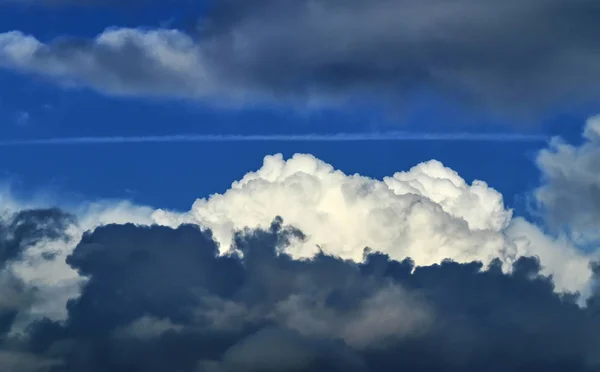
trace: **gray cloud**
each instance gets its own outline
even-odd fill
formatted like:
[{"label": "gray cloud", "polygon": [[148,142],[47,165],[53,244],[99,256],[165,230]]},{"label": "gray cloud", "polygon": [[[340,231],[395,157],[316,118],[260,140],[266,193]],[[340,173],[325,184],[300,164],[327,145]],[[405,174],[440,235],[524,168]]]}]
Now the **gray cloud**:
[{"label": "gray cloud", "polygon": [[598,228],[600,221],[600,115],[588,119],[583,134],[583,142],[579,145],[572,145],[557,137],[553,139],[549,148],[540,151],[536,160],[538,166],[542,173],[543,183],[536,191],[535,198],[550,226],[559,231],[568,231],[574,239],[586,243],[600,239]]},{"label": "gray cloud", "polygon": [[371,96],[385,103],[397,104],[406,96],[424,89],[432,89],[448,98],[476,105],[515,111],[527,110],[561,102],[581,103],[600,98],[600,45],[596,37],[600,32],[600,8],[595,0],[529,0],[525,1],[467,0],[376,0],[372,1],[306,0],[293,1],[265,0],[224,0],[214,2],[213,7],[199,22],[198,29],[186,34],[180,31],[109,30],[94,40],[65,41],[59,40],[44,44],[19,33],[0,34],[0,64],[6,68],[47,76],[66,84],[85,85],[109,94],[169,96],[235,102],[250,100],[334,101],[359,96]]},{"label": "gray cloud", "polygon": [[34,354],[12,351],[2,350],[4,351],[0,351],[0,368],[5,371],[22,372],[51,372],[60,365],[60,361],[50,359],[42,358]]},{"label": "gray cloud", "polygon": [[240,371],[255,372],[266,372],[320,370],[336,372],[349,371],[367,371],[364,362],[341,344],[322,339],[306,338],[293,331],[275,328],[266,328],[251,335],[234,345],[225,352],[221,361],[200,361],[197,368],[197,372],[236,372]]},{"label": "gray cloud", "polygon": [[[465,264],[446,261],[439,265],[416,267],[410,259],[396,261],[367,249],[364,263],[356,263],[321,254],[309,260],[296,260],[282,252],[289,243],[306,236],[277,217],[269,228],[237,232],[231,253],[221,256],[209,230],[186,224],[175,229],[162,226],[108,225],[86,233],[66,262],[88,279],[79,298],[69,302],[66,322],[38,321],[31,326],[25,340],[7,338],[0,349],[54,363],[51,372],[141,371],[152,372],[252,372],[279,371],[311,372],[474,371],[553,371],[600,372],[600,360],[595,356],[600,345],[600,323],[597,318],[598,296],[593,294],[584,309],[575,304],[577,295],[556,295],[551,279],[540,275],[540,264],[536,258],[520,258],[509,275],[502,272],[499,259],[488,267],[476,262]],[[47,371],[47,363],[32,371]]]}]

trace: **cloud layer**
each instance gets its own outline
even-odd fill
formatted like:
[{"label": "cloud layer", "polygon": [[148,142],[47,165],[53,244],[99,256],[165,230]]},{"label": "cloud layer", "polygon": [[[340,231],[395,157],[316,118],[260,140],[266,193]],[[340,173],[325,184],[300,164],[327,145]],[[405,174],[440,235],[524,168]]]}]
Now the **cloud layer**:
[{"label": "cloud layer", "polygon": [[487,369],[499,371],[599,371],[600,365],[596,355],[600,322],[595,318],[597,297],[591,297],[585,310],[574,303],[574,297],[556,295],[550,279],[539,276],[540,266],[535,258],[521,258],[514,263],[511,275],[503,274],[499,260],[486,267],[479,263],[462,264],[446,261],[439,265],[415,268],[411,260],[395,261],[383,254],[366,253],[364,263],[354,263],[321,253],[310,260],[296,260],[284,253],[288,244],[306,238],[302,232],[275,219],[267,229],[241,231],[235,234],[232,255],[218,255],[218,246],[209,232],[194,225],[182,225],[175,229],[166,226],[106,225],[84,235],[66,262],[87,279],[80,296],[68,304],[68,319],[64,322],[44,320],[33,323],[24,336],[4,336],[0,366],[20,371],[209,371],[393,371],[404,368],[414,371],[473,371]]},{"label": "cloud layer", "polygon": [[475,1],[471,0],[379,0],[373,1],[303,0],[294,2],[271,0],[227,0],[214,2],[211,9],[199,19],[197,30],[134,29],[120,28],[107,29],[92,40],[75,40],[63,39],[43,42],[17,31],[0,34],[0,64],[6,68],[49,77],[63,84],[84,85],[108,94],[129,95],[146,95],[209,99],[216,98],[214,102],[277,99],[329,101],[367,95],[396,104],[408,95],[430,88],[448,98],[508,110],[524,110],[570,100],[574,102],[592,102],[600,93],[597,88],[600,77],[598,46],[596,36],[600,30],[600,13],[594,0]]},{"label": "cloud layer", "polygon": [[[580,234],[551,235],[505,208],[501,194],[480,180],[469,183],[438,161],[426,162],[381,180],[345,174],[308,154],[298,154],[287,160],[280,155],[267,156],[261,169],[247,174],[224,193],[197,200],[187,213],[159,210],[124,202],[106,201],[52,208],[42,197],[25,204],[3,189],[0,196],[5,212],[0,218],[0,369],[21,372],[87,372],[140,370],[149,372],[396,371],[600,371],[597,275],[597,252],[580,250],[580,243],[594,241],[590,223],[597,213],[593,202],[570,217],[554,214],[562,209],[548,201],[561,200],[562,194],[585,199],[593,174],[596,119],[590,119],[584,132],[585,142],[579,147],[556,140],[537,157],[544,181],[535,198],[550,221],[574,221],[571,230]],[[571,173],[560,172],[565,161],[573,164]]]}]

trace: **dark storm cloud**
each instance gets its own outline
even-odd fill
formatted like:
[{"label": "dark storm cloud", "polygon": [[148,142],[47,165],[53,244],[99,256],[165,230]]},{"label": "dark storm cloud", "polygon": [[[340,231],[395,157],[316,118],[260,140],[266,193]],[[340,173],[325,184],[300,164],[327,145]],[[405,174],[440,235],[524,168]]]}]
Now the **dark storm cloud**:
[{"label": "dark storm cloud", "polygon": [[600,3],[595,0],[374,0],[217,0],[200,19],[197,29],[187,30],[189,34],[134,30],[71,45],[55,41],[36,48],[32,53],[22,53],[30,41],[22,34],[4,34],[4,40],[0,40],[0,64],[8,68],[48,76],[61,82],[82,84],[109,94],[174,96],[188,98],[213,99],[217,102],[256,100],[342,100],[352,97],[373,97],[385,103],[400,104],[404,98],[425,89],[431,89],[448,99],[512,112],[535,109],[549,105],[590,102],[600,98]]},{"label": "dark storm cloud", "polygon": [[554,293],[551,279],[539,276],[540,267],[537,259],[525,258],[516,261],[512,275],[503,274],[498,261],[484,269],[480,263],[462,264],[447,261],[439,265],[415,268],[410,259],[399,262],[367,250],[364,264],[356,264],[322,254],[311,260],[295,260],[281,252],[288,242],[304,238],[302,233],[276,219],[268,230],[247,230],[236,234],[233,254],[221,257],[209,231],[185,225],[175,229],[156,226],[108,225],[86,234],[67,262],[89,278],[80,298],[68,303],[69,319],[63,324],[43,320],[32,327],[27,348],[21,350],[49,360],[62,360],[52,371],[238,372],[293,371],[416,371],[600,371],[600,361],[596,356],[600,341],[600,325],[595,296],[585,310],[577,306],[575,296],[560,296]]}]

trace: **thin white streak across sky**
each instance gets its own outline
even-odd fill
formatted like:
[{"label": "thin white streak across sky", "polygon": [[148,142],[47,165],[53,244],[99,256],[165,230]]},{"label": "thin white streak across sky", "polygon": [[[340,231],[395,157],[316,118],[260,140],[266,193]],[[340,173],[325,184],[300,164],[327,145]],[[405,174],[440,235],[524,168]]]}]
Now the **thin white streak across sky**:
[{"label": "thin white streak across sky", "polygon": [[255,135],[184,134],[174,135],[144,136],[120,136],[98,137],[67,137],[57,138],[0,140],[0,147],[17,146],[54,145],[103,144],[148,143],[172,143],[195,142],[249,142],[253,141],[286,142],[298,141],[305,142],[317,142],[321,141],[330,142],[355,141],[462,141],[485,142],[546,142],[550,140],[550,136],[538,135],[502,133],[421,133],[396,132],[390,133],[354,134],[347,133],[333,134],[277,134]]}]

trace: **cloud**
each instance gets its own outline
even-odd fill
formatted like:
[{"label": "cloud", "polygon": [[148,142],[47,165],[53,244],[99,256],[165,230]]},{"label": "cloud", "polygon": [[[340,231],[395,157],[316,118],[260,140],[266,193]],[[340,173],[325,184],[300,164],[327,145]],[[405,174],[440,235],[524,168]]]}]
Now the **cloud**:
[{"label": "cloud", "polygon": [[71,221],[70,216],[58,209],[48,209],[46,210],[26,210],[20,211],[8,217],[4,225],[0,225],[0,233],[3,237],[3,241],[0,250],[0,262],[4,263],[16,259],[22,254],[24,250],[43,239],[49,239],[54,240],[64,236],[64,232]]},{"label": "cloud", "polygon": [[88,86],[107,93],[122,95],[156,95],[188,97],[204,95],[223,88],[211,87],[211,82],[204,70],[198,47],[189,36],[175,30],[109,29],[90,42],[83,40],[59,40],[47,45],[30,36],[17,31],[0,34],[0,65],[21,71],[46,76],[67,85],[81,85]]},{"label": "cloud", "polygon": [[210,99],[215,103],[263,100],[281,100],[330,102],[368,96],[395,106],[408,96],[429,88],[448,99],[501,110],[505,112],[530,110],[557,104],[591,102],[598,98],[599,58],[595,36],[600,30],[600,14],[594,0],[531,0],[526,2],[457,0],[379,0],[373,1],[303,0],[294,2],[273,0],[225,0],[213,2],[209,11],[200,18],[198,30],[178,30],[108,29],[92,40],[55,40],[44,43],[20,32],[5,33],[0,36],[0,64],[7,68],[49,77],[65,84],[84,85],[108,94],[176,97]]},{"label": "cloud", "polygon": [[281,155],[267,156],[260,170],[247,174],[224,193],[197,200],[188,213],[157,210],[152,217],[159,224],[173,226],[183,223],[194,223],[211,229],[222,253],[228,250],[237,228],[267,228],[276,214],[306,234],[306,239],[292,244],[286,251],[294,257],[310,258],[320,250],[344,259],[363,260],[363,248],[368,247],[383,252],[398,260],[411,257],[419,267],[442,262],[446,257],[461,262],[481,261],[488,265],[494,258],[500,258],[506,271],[521,256],[540,256],[545,275],[553,274],[558,290],[583,291],[590,279],[589,258],[567,242],[561,242],[545,236],[534,226],[523,220],[512,218],[512,211],[505,208],[502,195],[482,181],[475,181],[470,185],[455,172],[436,160],[422,163],[407,171],[379,180],[357,175],[347,175],[310,155],[298,154],[285,161]]},{"label": "cloud", "polygon": [[579,145],[572,145],[557,137],[551,143],[550,147],[541,151],[538,155],[536,161],[538,166],[542,172],[543,183],[536,191],[535,198],[551,227],[560,230],[566,230],[576,240],[587,241],[600,239],[597,227],[600,220],[600,169],[600,117],[596,116],[587,120],[583,133],[583,143]]},{"label": "cloud", "polygon": [[11,351],[0,351],[0,368],[7,371],[24,372],[49,372],[55,370],[56,367],[60,365],[60,362],[56,360],[41,358],[34,354]]},{"label": "cloud", "polygon": [[200,362],[197,369],[198,372],[209,372],[218,371],[222,372],[237,371],[263,371],[267,372],[286,371],[324,370],[333,371],[359,371],[365,369],[364,364],[355,356],[338,344],[317,339],[305,338],[292,331],[279,329],[264,329],[242,340],[227,350],[221,362]]},{"label": "cloud", "polygon": [[[537,256],[540,260],[542,274],[551,276],[557,292],[580,292],[580,305],[593,293],[592,271],[588,265],[597,257],[594,252],[585,253],[568,236],[556,237],[545,234],[541,228],[521,218],[513,218],[511,210],[505,208],[501,194],[480,180],[469,184],[455,172],[437,161],[421,163],[409,170],[378,180],[358,175],[347,175],[310,155],[298,154],[286,161],[281,155],[267,156],[259,170],[247,174],[224,193],[197,200],[188,212],[170,211],[135,205],[122,201],[106,201],[62,204],[58,195],[48,195],[27,203],[18,199],[7,189],[0,193],[0,199],[11,215],[25,209],[48,208],[58,201],[75,219],[65,228],[66,240],[42,239],[22,252],[21,259],[11,263],[10,268],[19,280],[36,289],[36,299],[25,316],[18,319],[14,329],[23,329],[33,320],[46,317],[55,321],[67,319],[66,302],[80,295],[81,287],[87,280],[85,273],[74,269],[65,261],[85,232],[109,224],[161,225],[175,227],[184,224],[194,224],[210,230],[221,254],[226,254],[235,242],[236,230],[270,227],[274,215],[280,217],[303,232],[303,239],[292,239],[284,251],[295,259],[311,258],[320,252],[355,262],[363,262],[365,247],[384,253],[398,261],[410,256],[418,267],[438,264],[449,258],[461,263],[480,261],[486,266],[498,258],[507,274],[520,257]],[[299,317],[286,311],[295,307],[303,308],[310,299],[299,296],[281,304],[278,315],[282,321],[306,336],[317,336],[324,330],[311,331],[311,326],[327,318],[327,332],[334,333],[356,346],[370,338],[361,334],[367,319],[385,319],[387,315],[376,312],[366,303],[360,308],[362,321],[354,321],[356,314],[343,317],[316,307]],[[261,314],[237,303],[210,296],[202,299],[207,310],[197,314],[224,329],[236,329],[243,326],[239,314],[254,318]],[[374,291],[368,303],[378,302],[381,308],[399,307],[412,296],[401,297],[402,290],[392,286],[380,289],[381,293],[397,293],[396,300],[388,295],[385,302]],[[163,316],[137,319],[143,324],[153,324],[159,329],[169,324],[177,329],[178,323],[169,323]],[[396,327],[380,326],[382,333],[406,329],[400,321]],[[125,334],[141,327],[123,328]]]},{"label": "cloud", "polygon": [[[4,336],[11,331],[12,327],[19,317],[25,316],[37,299],[36,288],[18,276],[13,269],[13,263],[23,260],[25,252],[31,247],[42,241],[53,241],[66,239],[66,228],[72,221],[72,217],[58,209],[23,210],[15,213],[5,213],[0,220],[0,336]],[[2,362],[2,357],[0,357],[0,365]]]},{"label": "cloud", "polygon": [[[238,247],[243,253],[245,259],[218,255],[218,248],[210,233],[190,224],[175,229],[159,226],[107,225],[85,235],[67,262],[88,279],[79,298],[69,303],[69,317],[65,323],[41,322],[35,326],[31,338],[32,350],[45,350],[52,356],[55,344],[69,345],[63,358],[68,366],[79,371],[111,370],[118,371],[133,367],[148,371],[189,370],[201,361],[215,361],[227,350],[225,361],[236,365],[249,358],[266,358],[261,363],[274,363],[265,350],[263,357],[237,349],[233,346],[268,323],[277,328],[281,323],[283,335],[298,334],[294,330],[284,331],[278,304],[295,295],[306,297],[320,296],[328,300],[322,310],[350,316],[353,308],[345,309],[345,302],[365,304],[377,290],[389,287],[387,280],[361,281],[355,266],[324,256],[308,262],[295,261],[284,255],[277,255],[277,250],[291,238],[299,237],[296,229],[281,226],[278,220],[266,231],[248,231],[237,235]],[[242,327],[224,330],[209,317],[202,316],[215,308],[213,298],[236,303],[252,311],[236,313]],[[305,344],[311,352],[330,359],[331,355],[323,354],[319,346],[299,334],[290,347],[279,345],[288,352],[294,352],[296,343]],[[364,326],[362,332],[368,342],[376,342],[383,331]],[[405,312],[403,323],[426,324],[426,315],[411,317]],[[140,324],[152,324],[151,330],[129,333],[132,337],[124,337],[123,329],[139,329]],[[335,344],[336,332],[324,336],[322,345]],[[419,302],[404,295],[406,306],[419,306]],[[392,335],[395,340],[414,331],[406,326],[404,332]],[[242,350],[258,341],[258,336],[251,336],[252,342],[243,342]],[[347,318],[347,327],[361,315]],[[386,292],[390,300],[401,294]],[[153,349],[153,355],[146,355],[146,347]],[[285,313],[291,316],[296,310],[288,308]],[[260,317],[246,316],[253,312],[260,313]],[[368,311],[390,311],[390,307]],[[276,363],[285,363],[286,357]],[[356,285],[348,286],[350,280]],[[389,329],[384,335],[390,337]]]},{"label": "cloud", "polygon": [[[413,371],[468,370],[492,369],[499,371],[529,370],[570,371],[599,371],[600,365],[595,355],[600,341],[594,294],[587,308],[576,306],[572,297],[555,294],[551,279],[539,276],[539,262],[533,258],[522,258],[515,262],[511,274],[504,274],[496,260],[487,269],[480,263],[458,263],[445,260],[442,264],[415,268],[410,260],[397,261],[379,253],[367,253],[363,263],[356,263],[321,254],[309,260],[296,260],[284,253],[287,245],[305,236],[300,231],[276,218],[267,229],[237,231],[232,255],[220,255],[210,232],[193,225],[182,225],[175,229],[163,226],[107,225],[86,234],[68,259],[70,265],[88,277],[80,298],[69,303],[69,316],[66,322],[41,321],[34,325],[21,352],[61,361],[60,371],[193,371],[212,372],[289,371],[390,371],[404,369]],[[239,327],[225,329],[202,315],[219,309],[217,298],[248,310],[230,313]],[[150,333],[123,334],[122,329],[135,329],[141,324],[152,324]]]},{"label": "cloud", "polygon": [[335,334],[349,345],[358,348],[368,348],[382,345],[401,339],[407,334],[418,332],[420,327],[427,326],[432,316],[427,309],[423,308],[416,299],[397,285],[392,285],[376,290],[361,302],[351,314],[340,314],[327,307],[328,298],[315,299],[314,296],[293,295],[278,305],[275,313],[276,318],[288,327],[305,336],[325,338]]},{"label": "cloud", "polygon": [[[597,253],[585,253],[569,235],[550,235],[505,207],[502,195],[482,181],[468,182],[438,161],[429,161],[380,180],[342,172],[308,154],[298,154],[287,160],[282,155],[266,156],[262,166],[233,183],[228,191],[197,200],[188,212],[158,210],[121,201],[64,203],[64,210],[50,207],[62,198],[51,195],[23,202],[6,188],[0,192],[0,201],[6,210],[0,222],[0,368],[20,372],[180,371],[185,372],[318,371],[466,371],[497,370],[600,371],[600,360],[596,356],[600,338]],[[594,120],[586,128],[587,147],[594,141]],[[555,184],[547,178],[544,187]]]},{"label": "cloud", "polygon": [[[13,326],[13,330],[22,330],[33,320],[45,317],[55,320],[62,320],[67,316],[65,305],[68,300],[79,295],[81,285],[85,280],[65,262],[66,257],[71,253],[85,231],[93,229],[98,226],[110,223],[134,223],[147,224],[152,222],[150,217],[153,210],[147,207],[133,205],[125,201],[106,201],[86,202],[78,204],[69,202],[57,195],[36,195],[27,200],[16,196],[8,184],[0,189],[0,202],[4,210],[2,217],[4,222],[0,223],[0,232],[6,235],[0,249],[4,257],[14,257],[6,263],[5,272],[0,272],[0,281],[4,283],[4,292],[0,291],[6,301],[8,293],[13,293],[16,285],[23,287],[31,298],[29,289],[35,288],[35,301],[29,301],[27,314],[21,314]],[[53,207],[59,200],[63,210]],[[15,293],[22,294],[22,290]]]}]

